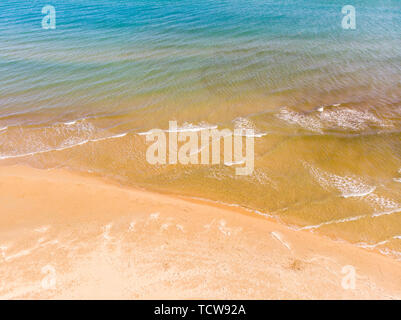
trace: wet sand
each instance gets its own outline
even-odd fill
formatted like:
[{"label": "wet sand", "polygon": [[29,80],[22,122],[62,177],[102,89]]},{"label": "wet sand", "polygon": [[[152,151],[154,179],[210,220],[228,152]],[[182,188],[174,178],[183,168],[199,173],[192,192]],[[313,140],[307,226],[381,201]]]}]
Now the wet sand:
[{"label": "wet sand", "polygon": [[[306,231],[295,231],[270,219],[250,214],[244,210],[121,186],[103,179],[68,171],[64,169],[42,170],[21,166],[2,166],[0,173],[0,299],[68,299],[72,298],[153,299],[384,299],[401,297],[401,263],[389,257],[343,242],[337,242]],[[356,274],[354,290],[349,277],[350,266],[354,266]]]}]

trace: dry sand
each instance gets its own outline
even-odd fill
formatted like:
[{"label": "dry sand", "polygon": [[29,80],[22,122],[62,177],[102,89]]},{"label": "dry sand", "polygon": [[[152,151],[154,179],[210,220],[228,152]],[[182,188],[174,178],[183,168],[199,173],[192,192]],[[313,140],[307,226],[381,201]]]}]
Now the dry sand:
[{"label": "dry sand", "polygon": [[[401,298],[401,263],[383,255],[345,243],[333,241],[305,231],[295,231],[274,221],[236,209],[120,186],[99,178],[86,176],[62,169],[42,170],[19,166],[0,166],[0,298],[47,299],[59,298],[64,299],[76,298],[175,299],[365,299]],[[343,267],[354,266],[356,272],[355,289],[349,288],[353,281],[344,281]],[[345,289],[341,283],[349,284]]]}]

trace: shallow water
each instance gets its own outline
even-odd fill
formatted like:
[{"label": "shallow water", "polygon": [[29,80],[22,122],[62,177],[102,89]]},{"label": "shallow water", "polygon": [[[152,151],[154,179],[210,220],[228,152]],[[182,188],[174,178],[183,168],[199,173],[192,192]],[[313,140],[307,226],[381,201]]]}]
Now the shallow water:
[{"label": "shallow water", "polygon": [[[401,5],[400,1],[353,1],[357,11],[357,30],[341,29],[341,1],[294,0],[290,1],[243,0],[209,1],[162,1],[52,0],[57,13],[56,30],[43,30],[41,9],[48,1],[11,1],[0,3],[0,161],[4,163],[26,163],[43,168],[63,166],[107,176],[125,183],[240,205],[271,215],[289,224],[394,254],[401,250]],[[253,128],[258,134],[255,140],[255,170],[251,176],[235,176],[235,165],[177,165],[155,166],[146,162],[145,153],[147,146],[143,133],[154,128],[168,129],[168,120],[176,120],[182,130],[196,127]]]}]

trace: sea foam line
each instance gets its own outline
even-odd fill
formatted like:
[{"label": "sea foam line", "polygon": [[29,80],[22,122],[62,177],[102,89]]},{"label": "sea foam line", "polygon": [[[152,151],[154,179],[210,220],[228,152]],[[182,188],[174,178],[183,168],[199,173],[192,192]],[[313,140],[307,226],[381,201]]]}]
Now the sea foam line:
[{"label": "sea foam line", "polygon": [[242,129],[244,130],[239,133],[240,134],[234,133],[234,137],[235,136],[250,137],[259,138],[267,135],[268,134],[263,132],[261,133],[252,133],[254,134],[247,133],[245,129]]},{"label": "sea foam line", "polygon": [[127,132],[125,133],[119,134],[111,136],[101,138],[93,139],[87,139],[75,144],[67,146],[49,149],[45,150],[35,151],[27,153],[15,155],[0,155],[0,160],[10,159],[36,155],[50,152],[55,151],[60,151],[86,144],[86,143],[95,142],[111,139],[120,138],[125,136],[129,133]]},{"label": "sea foam line", "polygon": [[360,220],[360,219],[369,217],[371,215],[359,215],[361,216],[356,216],[347,218],[332,220],[315,225],[312,225],[299,228],[299,230],[305,230],[316,229],[326,225],[343,223],[348,222]]},{"label": "sea foam line", "polygon": [[401,212],[401,208],[396,208],[398,209],[395,209],[387,211],[376,213],[372,214],[372,217],[377,217],[385,215],[389,215],[394,213]]},{"label": "sea foam line", "polygon": [[396,235],[388,239],[378,242],[374,244],[358,243],[357,246],[364,248],[374,248],[378,246],[380,246],[388,243],[392,240],[401,240],[401,235]]},{"label": "sea foam line", "polygon": [[302,161],[303,165],[308,169],[311,174],[324,189],[336,188],[340,192],[342,197],[346,198],[353,197],[365,197],[371,194],[376,188],[376,186],[373,186],[366,183],[363,180],[356,177],[348,176],[341,176],[327,172],[315,167],[304,161]]},{"label": "sea foam line", "polygon": [[331,220],[320,224],[303,227],[298,230],[303,230],[316,229],[326,225],[343,223],[355,221],[365,218],[374,218],[379,217],[385,215],[389,215],[395,213],[401,212],[401,208],[396,209],[392,210],[371,214],[361,215],[348,218],[339,219],[335,220]]},{"label": "sea foam line", "polygon": [[376,190],[376,186],[372,186],[370,190],[368,190],[365,192],[358,192],[360,193],[356,192],[356,193],[343,194],[342,197],[346,198],[355,197],[362,197],[366,196],[370,194],[374,191]]},{"label": "sea foam line", "polygon": [[[205,130],[211,130],[216,129],[219,127],[217,125],[201,126],[195,126],[191,124],[191,125],[180,127],[174,130],[169,129],[161,130],[163,132],[171,133],[190,132],[199,132]],[[148,130],[150,131],[136,133],[139,135],[149,135],[153,133],[153,130]]]},{"label": "sea foam line", "polygon": [[229,166],[244,164],[245,162],[245,160],[239,160],[241,161],[237,161],[225,162],[224,165]]},{"label": "sea foam line", "polygon": [[79,120],[72,120],[74,121],[65,122],[62,124],[69,126],[76,124],[78,121]]}]

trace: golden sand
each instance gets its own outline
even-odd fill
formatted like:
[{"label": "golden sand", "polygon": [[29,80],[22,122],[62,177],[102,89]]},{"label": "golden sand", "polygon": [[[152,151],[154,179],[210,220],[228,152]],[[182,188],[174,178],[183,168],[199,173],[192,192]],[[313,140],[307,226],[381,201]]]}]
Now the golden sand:
[{"label": "golden sand", "polygon": [[[401,298],[401,263],[383,255],[342,242],[336,242],[305,231],[295,231],[273,221],[232,208],[120,186],[99,178],[78,174],[62,169],[42,170],[21,166],[2,166],[0,173],[0,299],[106,298],[143,299],[256,299],[374,299]],[[343,284],[349,269],[346,265],[355,268],[355,288]]]}]

